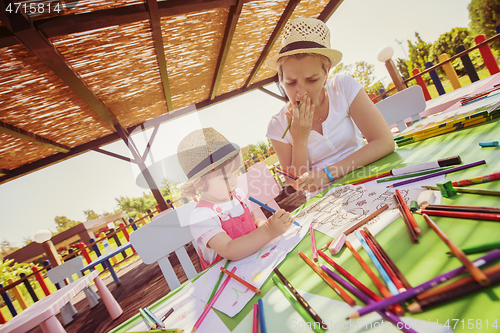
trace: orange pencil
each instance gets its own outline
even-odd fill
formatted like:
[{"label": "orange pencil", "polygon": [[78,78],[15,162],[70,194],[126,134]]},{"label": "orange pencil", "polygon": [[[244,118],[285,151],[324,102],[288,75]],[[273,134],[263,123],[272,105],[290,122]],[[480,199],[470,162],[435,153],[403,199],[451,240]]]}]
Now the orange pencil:
[{"label": "orange pencil", "polygon": [[298,251],[299,255],[328,285],[338,293],[340,297],[346,301],[350,306],[354,306],[356,304],[354,300],[331,278],[310,260],[305,254],[300,251]]},{"label": "orange pencil", "polygon": [[297,178],[295,179],[301,178],[295,175],[290,172],[287,171],[280,167],[278,167],[279,170],[291,176]]},{"label": "orange pencil", "polygon": [[[378,278],[368,265],[362,258],[359,254],[352,246],[349,241],[346,241],[345,244],[370,278],[377,288],[385,298],[389,298],[393,296],[392,295],[382,282]],[[395,314],[399,316],[403,316],[404,312],[403,308],[398,304],[394,304],[392,309],[393,309]]]},{"label": "orange pencil", "polygon": [[229,276],[242,284],[251,290],[256,293],[261,293],[261,291],[257,288],[251,284],[244,280],[240,277],[224,268],[225,267],[220,267],[220,270]]},{"label": "orange pencil", "polygon": [[399,200],[399,204],[402,208],[409,221],[416,233],[420,236],[421,232],[419,227],[413,215],[408,207],[405,202],[399,190],[397,189],[396,188],[395,193]]}]

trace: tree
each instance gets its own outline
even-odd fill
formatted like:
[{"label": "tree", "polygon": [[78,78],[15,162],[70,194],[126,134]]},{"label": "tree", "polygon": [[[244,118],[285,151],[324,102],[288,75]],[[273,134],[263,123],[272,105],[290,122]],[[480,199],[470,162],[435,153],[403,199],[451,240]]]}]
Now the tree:
[{"label": "tree", "polygon": [[81,222],[77,221],[76,221],[68,219],[66,216],[57,216],[55,217],[56,229],[56,234],[64,231],[71,228],[71,227],[75,226]]},{"label": "tree", "polygon": [[373,75],[374,65],[368,63],[364,61],[360,61],[355,63],[354,67],[353,69],[353,65],[345,65],[341,63],[335,67],[330,76],[331,77],[337,74],[343,74],[351,76],[355,79],[368,91],[374,80]]},{"label": "tree", "polygon": [[162,183],[162,186],[160,187],[160,191],[163,197],[167,199],[172,199],[173,195],[174,196],[180,195],[180,192],[178,188],[179,183],[175,181],[165,178]]},{"label": "tree", "polygon": [[[415,32],[415,37],[418,39],[415,45],[409,40],[407,40],[408,44],[409,52],[409,60],[407,63],[409,73],[412,73],[413,69],[417,68],[422,71],[426,69],[425,65],[429,60],[430,49],[432,45],[422,40],[418,32]],[[428,75],[424,75],[423,78],[428,84],[430,82],[430,78]]]},{"label": "tree", "polygon": [[105,215],[98,214],[96,213],[92,210],[85,210],[84,212],[87,221],[99,218],[103,216]]},{"label": "tree", "polygon": [[148,209],[152,211],[155,210],[156,202],[152,194],[143,193],[143,197],[135,198],[131,199],[127,197],[121,197],[118,199],[115,198],[122,211],[126,213],[129,218],[133,218],[135,220],[139,213],[146,214]]},{"label": "tree", "polygon": [[[473,42],[471,37],[467,28],[454,28],[450,31],[441,35],[432,45],[429,51],[429,60],[435,64],[439,63],[439,56],[445,52],[450,58],[457,54],[455,49],[460,45],[464,45],[466,49],[467,49],[473,46]],[[469,55],[478,69],[484,64],[482,60],[478,59],[476,53],[479,51],[473,51]],[[452,64],[459,75],[465,74],[461,60],[452,62]],[[444,75],[444,70],[440,68],[439,73]]]},{"label": "tree", "polygon": [[[470,22],[469,26],[471,34],[475,36],[482,34],[489,38],[496,34],[495,27],[500,22],[500,0],[471,0],[468,6]],[[499,50],[500,48],[500,40],[496,40],[489,45],[494,49]]]},{"label": "tree", "polygon": [[270,142],[267,143],[263,141],[260,141],[256,143],[258,144],[251,144],[250,143],[249,148],[243,155],[243,159],[246,160],[251,160],[259,155],[264,155],[268,153],[271,146]]},{"label": "tree", "polygon": [[0,259],[4,258],[7,255],[19,249],[20,248],[16,247],[10,242],[5,239],[0,243]]}]

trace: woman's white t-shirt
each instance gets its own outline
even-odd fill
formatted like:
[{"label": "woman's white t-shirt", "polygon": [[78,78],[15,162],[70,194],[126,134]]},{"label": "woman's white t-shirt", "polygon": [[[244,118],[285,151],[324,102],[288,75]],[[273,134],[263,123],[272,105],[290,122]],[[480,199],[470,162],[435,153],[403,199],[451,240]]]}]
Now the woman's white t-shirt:
[{"label": "woman's white t-shirt", "polygon": [[[364,145],[361,135],[349,113],[349,108],[354,99],[363,87],[352,77],[345,75],[338,75],[327,81],[326,87],[329,99],[329,113],[327,118],[322,124],[323,135],[313,130],[311,132],[308,140],[309,162],[311,170],[316,171],[320,170],[337,162],[345,158]],[[288,121],[285,114],[287,110],[285,105],[278,114],[274,115],[269,123],[266,136],[271,139],[288,144],[293,145],[293,140],[289,130],[283,139],[282,136],[288,124]]]}]

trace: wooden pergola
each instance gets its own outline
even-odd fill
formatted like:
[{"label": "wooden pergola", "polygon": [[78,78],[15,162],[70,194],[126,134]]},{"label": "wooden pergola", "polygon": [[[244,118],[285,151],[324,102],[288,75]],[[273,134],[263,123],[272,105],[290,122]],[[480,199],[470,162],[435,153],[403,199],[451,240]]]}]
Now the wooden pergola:
[{"label": "wooden pergola", "polygon": [[[282,98],[263,87],[278,80],[274,72],[265,66],[266,59],[278,52],[281,31],[288,20],[299,17],[313,17],[326,21],[335,11],[343,0],[142,0],[44,0],[18,1],[0,0],[0,184],[79,154],[92,150],[139,164],[148,182],[153,182],[144,165],[145,152],[137,151],[129,135],[138,129],[154,126],[152,141],[159,124],[255,89],[259,89]],[[133,159],[109,152],[99,147],[120,139],[124,140],[131,150]],[[164,200],[154,184],[149,183],[162,210],[166,208]]]}]

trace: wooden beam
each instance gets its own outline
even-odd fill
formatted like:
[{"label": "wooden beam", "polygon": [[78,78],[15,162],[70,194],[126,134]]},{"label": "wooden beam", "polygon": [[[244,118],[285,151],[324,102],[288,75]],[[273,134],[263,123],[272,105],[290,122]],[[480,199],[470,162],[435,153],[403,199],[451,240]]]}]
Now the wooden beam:
[{"label": "wooden beam", "polygon": [[293,13],[300,0],[290,0],[285,9],[266,44],[261,53],[244,86],[245,87],[249,87],[252,83],[259,70],[273,47],[281,32],[284,27]]},{"label": "wooden beam", "polygon": [[4,169],[1,169],[0,167],[0,176],[3,176],[8,174],[8,170]]},{"label": "wooden beam", "polygon": [[343,1],[344,0],[330,0],[330,1],[319,16],[318,15],[318,19],[324,21],[322,22],[326,22],[337,9]]},{"label": "wooden beam", "polygon": [[[5,11],[5,8],[0,8],[3,13],[2,17],[2,23],[41,61],[46,65],[64,82],[108,124],[112,128],[116,129],[122,127],[117,118],[97,96],[75,71],[70,66],[62,55],[52,43],[39,33],[21,13],[9,12]],[[10,2],[13,0],[2,0],[0,4],[4,6],[6,2]]]},{"label": "wooden beam", "polygon": [[65,146],[51,140],[30,132],[24,130],[4,122],[0,120],[0,132],[11,136],[16,137],[25,141],[28,141],[36,144],[42,146],[61,152],[66,153],[70,151],[69,147]]},{"label": "wooden beam", "polygon": [[93,151],[100,153],[126,161],[132,163],[136,163],[136,161],[127,157],[121,155],[108,151],[102,149],[98,147],[96,148],[92,148]]},{"label": "wooden beam", "polygon": [[221,79],[227,57],[236,28],[242,9],[244,2],[243,0],[238,0],[236,5],[232,6],[231,7],[229,12],[224,35],[221,45],[221,47],[217,61],[215,73],[209,97],[211,101],[216,97],[216,93]]},{"label": "wooden beam", "polygon": [[273,92],[263,87],[259,87],[258,89],[267,94],[271,96],[281,100],[285,102],[289,101],[284,97]]},{"label": "wooden beam", "polygon": [[161,18],[159,13],[157,0],[145,0],[146,4],[149,14],[150,23],[155,50],[157,58],[160,75],[161,77],[164,95],[166,102],[166,106],[168,111],[173,111],[171,95],[168,76],[167,67],[165,56],[161,27]]}]

